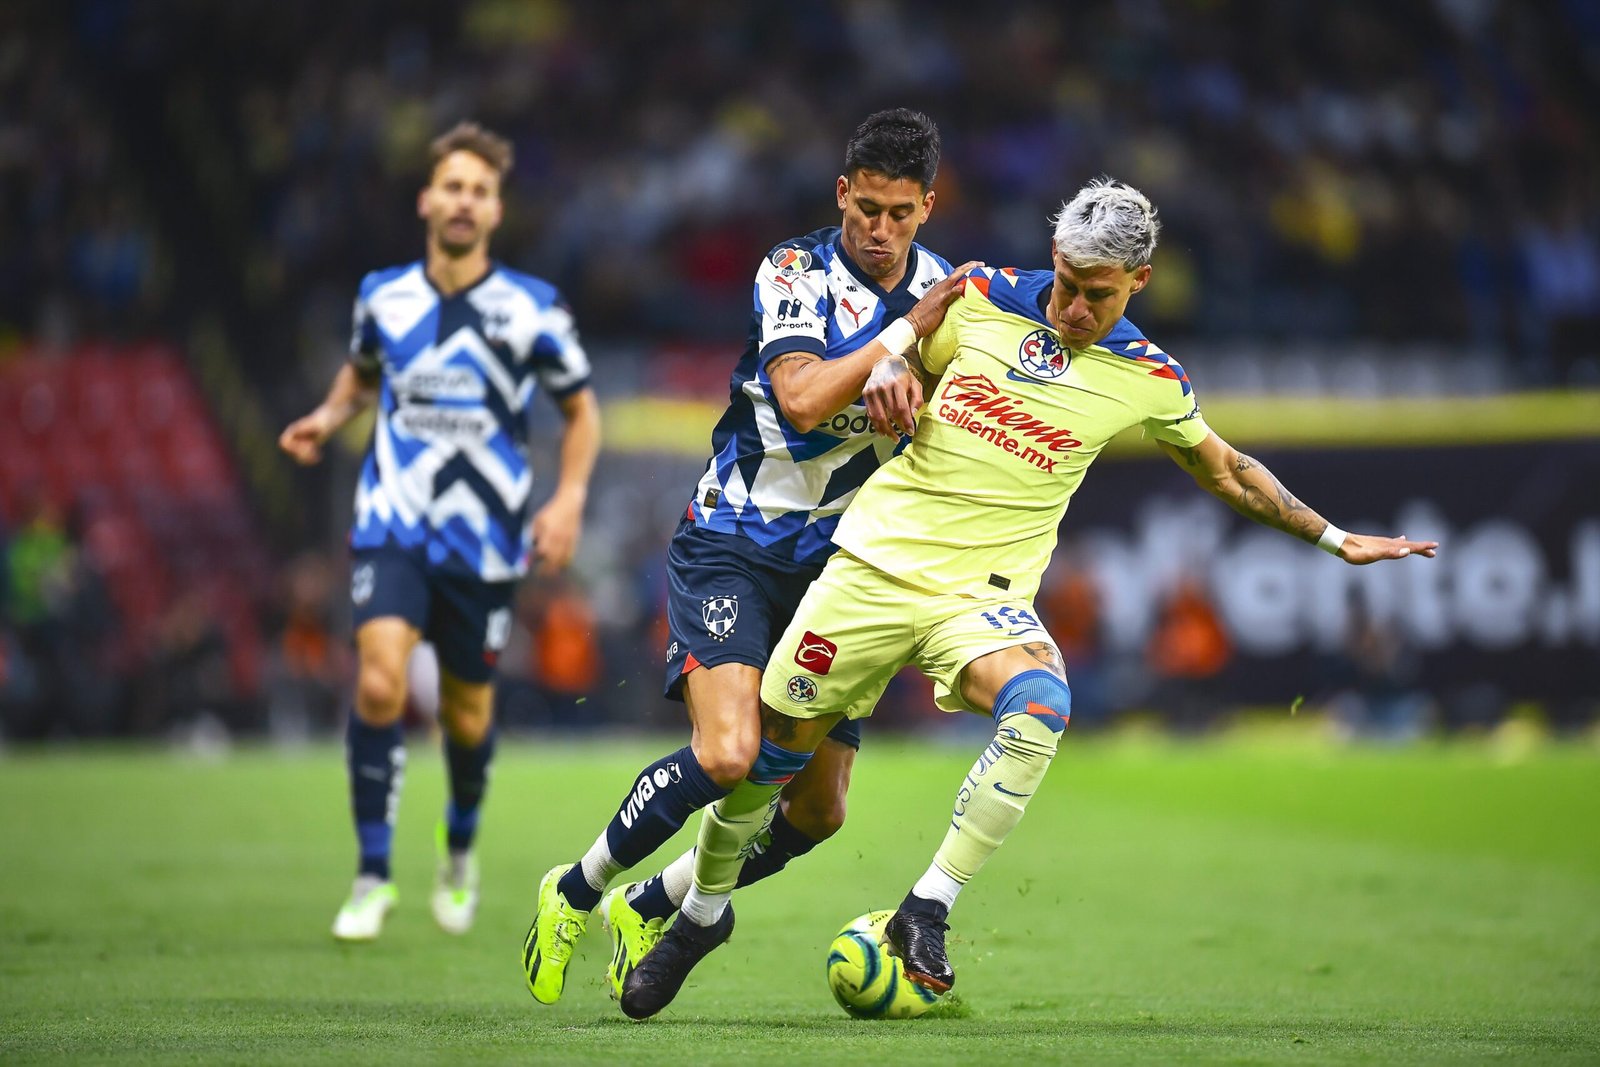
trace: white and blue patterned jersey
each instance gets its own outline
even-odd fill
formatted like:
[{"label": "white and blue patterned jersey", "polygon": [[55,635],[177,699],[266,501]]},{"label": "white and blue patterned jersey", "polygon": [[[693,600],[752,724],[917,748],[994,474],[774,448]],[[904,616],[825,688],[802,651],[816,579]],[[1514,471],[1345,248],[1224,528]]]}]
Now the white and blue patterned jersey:
[{"label": "white and blue patterned jersey", "polygon": [[830,538],[842,512],[868,476],[900,447],[900,443],[874,434],[860,397],[812,431],[801,433],[786,420],[776,400],[766,369],[778,355],[805,351],[830,360],[848,355],[874,339],[884,326],[907,313],[923,294],[951,271],[946,260],[913,243],[904,276],[893,290],[885,291],[849,259],[840,245],[841,230],[834,226],[778,245],[760,266],[754,282],[752,319],[747,346],[731,378],[729,405],[713,431],[711,457],[687,513],[699,527],[744,536],[800,563],[820,563],[834,550]]},{"label": "white and blue patterned jersey", "polygon": [[533,479],[526,447],[531,405],[539,385],[559,400],[588,385],[589,365],[568,310],[553,285],[494,263],[481,282],[448,297],[433,286],[420,261],[366,275],[355,304],[351,360],[365,376],[382,371],[381,398],[374,432],[357,487],[351,545],[355,550],[391,545],[424,553],[428,565],[493,581],[513,580],[526,572],[532,546],[528,510]]}]

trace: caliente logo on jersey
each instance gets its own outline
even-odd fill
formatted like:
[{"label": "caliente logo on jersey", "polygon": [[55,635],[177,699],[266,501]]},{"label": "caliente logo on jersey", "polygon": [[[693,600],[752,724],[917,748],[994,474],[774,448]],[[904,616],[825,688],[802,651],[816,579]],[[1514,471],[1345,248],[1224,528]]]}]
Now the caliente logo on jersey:
[{"label": "caliente logo on jersey", "polygon": [[1052,331],[1047,329],[1038,329],[1024,337],[1019,346],[1019,355],[1023,369],[1040,378],[1055,379],[1064,374],[1070,363],[1070,352],[1061,345]]},{"label": "caliente logo on jersey", "polygon": [[734,628],[738,615],[738,599],[735,595],[707,599],[702,602],[702,617],[709,635],[719,641],[725,640]]}]

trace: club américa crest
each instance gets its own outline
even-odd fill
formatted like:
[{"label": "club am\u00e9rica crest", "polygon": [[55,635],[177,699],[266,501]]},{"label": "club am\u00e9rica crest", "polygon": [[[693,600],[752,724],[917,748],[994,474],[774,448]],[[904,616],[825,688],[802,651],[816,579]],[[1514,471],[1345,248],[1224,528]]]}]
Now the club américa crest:
[{"label": "club am\u00e9rica crest", "polygon": [[1038,378],[1055,379],[1064,374],[1070,364],[1071,352],[1062,346],[1053,331],[1046,329],[1037,329],[1027,335],[1019,345],[1019,356],[1023,369]]}]

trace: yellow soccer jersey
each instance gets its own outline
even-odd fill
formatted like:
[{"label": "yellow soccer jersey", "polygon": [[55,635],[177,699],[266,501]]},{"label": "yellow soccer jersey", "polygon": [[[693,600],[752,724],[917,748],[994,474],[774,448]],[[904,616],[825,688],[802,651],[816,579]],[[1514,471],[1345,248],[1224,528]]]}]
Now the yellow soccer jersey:
[{"label": "yellow soccer jersey", "polygon": [[1053,279],[1052,272],[982,269],[974,272],[938,330],[921,342],[921,360],[930,373],[943,376],[919,414],[913,442],[865,482],[832,538],[843,549],[895,578],[937,592],[1032,598],[1053,551],[1060,521],[1087,468],[1109,440],[1125,429],[1141,425],[1156,439],[1187,448],[1199,444],[1208,434],[1185,370],[1124,318],[1098,346],[1067,350],[1043,313]]}]

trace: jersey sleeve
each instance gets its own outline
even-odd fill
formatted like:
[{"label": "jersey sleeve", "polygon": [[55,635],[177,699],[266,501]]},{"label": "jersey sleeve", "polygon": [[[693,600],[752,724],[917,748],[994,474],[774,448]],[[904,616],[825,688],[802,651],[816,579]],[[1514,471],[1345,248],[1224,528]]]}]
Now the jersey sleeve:
[{"label": "jersey sleeve", "polygon": [[544,310],[542,326],[532,345],[531,354],[535,372],[541,387],[557,400],[572,395],[588,385],[591,377],[591,365],[579,339],[574,317],[566,303],[558,298],[551,306]]},{"label": "jersey sleeve", "polygon": [[942,375],[957,352],[960,321],[966,317],[963,306],[965,300],[977,298],[966,294],[957,300],[948,310],[939,326],[930,334],[919,342],[918,354],[923,367],[930,375]]},{"label": "jersey sleeve", "polygon": [[759,318],[759,363],[763,368],[777,355],[790,352],[809,352],[825,358],[828,320],[826,271],[818,256],[802,248],[781,245],[764,260],[756,275],[753,298],[756,314]]},{"label": "jersey sleeve", "polygon": [[350,361],[362,376],[370,378],[380,370],[382,361],[382,347],[377,325],[371,313],[369,298],[372,286],[372,279],[370,275],[362,282],[355,301],[352,316],[352,331],[349,354]]},{"label": "jersey sleeve", "polygon": [[1190,448],[1198,446],[1211,432],[1200,412],[1197,397],[1179,366],[1180,380],[1160,382],[1163,387],[1154,399],[1149,412],[1143,420],[1143,426],[1147,434],[1159,441],[1179,447]]}]

